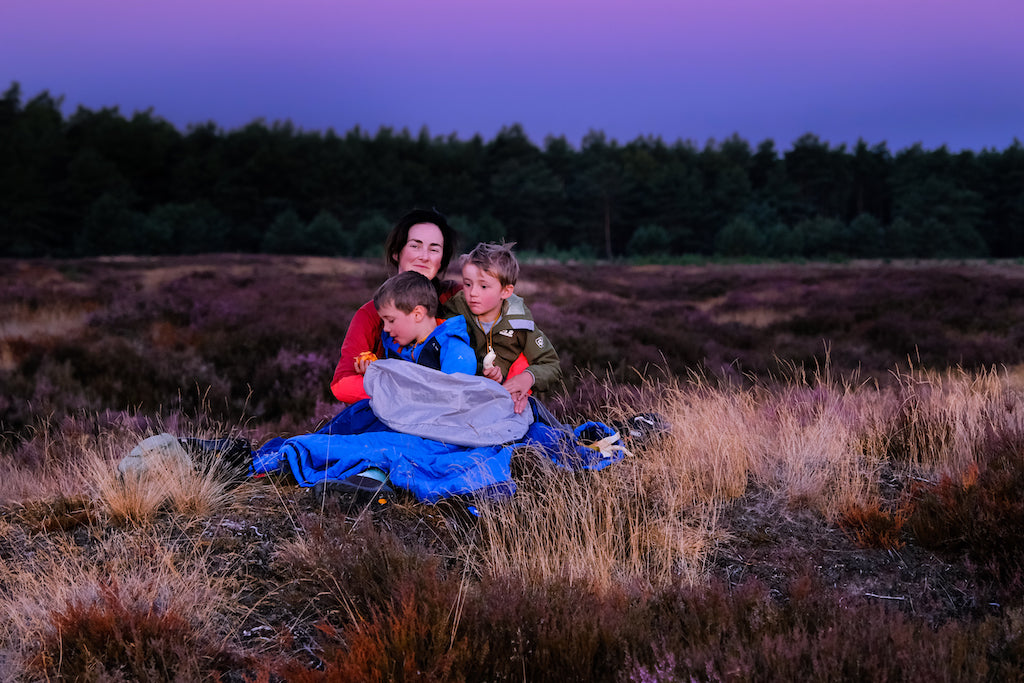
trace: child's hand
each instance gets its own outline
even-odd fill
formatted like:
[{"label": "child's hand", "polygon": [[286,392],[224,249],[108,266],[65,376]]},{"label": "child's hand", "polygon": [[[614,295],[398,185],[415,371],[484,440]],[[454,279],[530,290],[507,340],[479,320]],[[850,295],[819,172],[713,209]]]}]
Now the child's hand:
[{"label": "child's hand", "polygon": [[496,355],[493,349],[489,349],[482,362],[483,376],[493,380],[499,383],[503,381],[502,373],[499,369],[495,367],[494,362],[496,358]]},{"label": "child's hand", "polygon": [[360,375],[364,375],[369,364],[377,360],[377,356],[372,352],[364,351],[357,356],[354,362],[354,371]]},{"label": "child's hand", "polygon": [[504,382],[503,387],[509,391],[514,403],[514,410],[517,414],[522,413],[526,406],[528,401],[529,392],[533,384],[535,379],[530,372],[525,371]]}]

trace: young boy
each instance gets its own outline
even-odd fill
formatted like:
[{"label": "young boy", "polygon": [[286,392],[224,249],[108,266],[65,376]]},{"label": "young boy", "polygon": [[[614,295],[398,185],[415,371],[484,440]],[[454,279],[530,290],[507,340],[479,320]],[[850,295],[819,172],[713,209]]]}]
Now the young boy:
[{"label": "young boy", "polygon": [[[380,286],[373,297],[374,305],[383,323],[381,339],[386,357],[407,360],[450,374],[460,372],[473,375],[477,372],[477,360],[468,338],[466,320],[463,316],[454,316],[439,322],[436,318],[439,304],[437,291],[431,281],[418,271],[410,270],[391,277]],[[365,502],[376,501],[378,505],[384,505],[393,491],[388,485],[388,474],[376,466],[323,488],[354,494]],[[357,357],[354,368],[360,374],[365,374],[367,367],[377,358],[368,352],[366,357]]]},{"label": "young boy", "polygon": [[[543,332],[535,326],[530,312],[521,298],[513,294],[519,271],[519,265],[511,249],[514,244],[481,243],[462,259],[463,290],[451,298],[445,305],[446,311],[464,317],[468,322],[470,340],[479,360],[478,373],[502,383],[512,396],[517,412],[522,412],[531,389],[540,392],[548,391],[562,377],[557,353]],[[521,354],[530,365],[522,372],[509,377],[510,368]]]},{"label": "young boy", "polygon": [[[447,373],[475,374],[477,369],[476,357],[470,345],[465,317],[456,316],[440,322],[436,319],[439,303],[436,289],[424,275],[415,271],[405,271],[385,281],[373,296],[374,305],[383,322],[382,343],[386,357],[408,360]],[[356,371],[364,375],[371,358],[356,360]]]}]

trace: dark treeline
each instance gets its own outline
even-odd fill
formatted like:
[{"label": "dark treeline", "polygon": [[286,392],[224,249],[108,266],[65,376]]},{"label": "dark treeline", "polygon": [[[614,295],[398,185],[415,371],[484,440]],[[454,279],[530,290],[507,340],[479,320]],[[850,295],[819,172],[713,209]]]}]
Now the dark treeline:
[{"label": "dark treeline", "polygon": [[289,123],[256,122],[228,132],[209,122],[180,131],[148,110],[125,117],[115,107],[63,116],[60,99],[44,92],[24,102],[15,82],[0,99],[0,256],[82,256],[102,254],[164,254],[233,251],[363,256],[375,254],[391,222],[408,208],[433,206],[448,214],[466,243],[503,238],[518,241],[521,250],[585,257],[680,255],[684,254],[794,258],[869,257],[1024,257],[1024,146],[1016,139],[1004,150],[961,151],[927,150],[918,145],[893,153],[882,143],[832,146],[809,133],[781,152],[770,138],[753,147],[737,135],[703,146],[648,137],[621,144],[594,131],[576,149],[562,137],[550,137],[538,148],[517,124],[503,129],[490,141],[381,129],[372,135],[358,127],[342,135],[298,130]]}]

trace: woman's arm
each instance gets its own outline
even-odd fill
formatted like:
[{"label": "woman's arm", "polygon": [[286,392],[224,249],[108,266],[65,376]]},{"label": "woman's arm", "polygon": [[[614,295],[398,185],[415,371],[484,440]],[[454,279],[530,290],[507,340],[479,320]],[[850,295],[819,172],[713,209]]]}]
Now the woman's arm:
[{"label": "woman's arm", "polygon": [[547,391],[553,388],[561,378],[561,370],[559,358],[555,350],[546,336],[539,328],[527,332],[523,353],[530,366],[524,370],[534,377],[533,387],[538,391]]},{"label": "woman's arm", "polygon": [[352,403],[369,397],[363,389],[363,377],[355,371],[355,359],[362,351],[372,351],[379,356],[383,353],[380,344],[380,337],[382,329],[382,322],[371,300],[358,309],[352,319],[342,345],[341,355],[331,383],[331,391],[340,402]]}]

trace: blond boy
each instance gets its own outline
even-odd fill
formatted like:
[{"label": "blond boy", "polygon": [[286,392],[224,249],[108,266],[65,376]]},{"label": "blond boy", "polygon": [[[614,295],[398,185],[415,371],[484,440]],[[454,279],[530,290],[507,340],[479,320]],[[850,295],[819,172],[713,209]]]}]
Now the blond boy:
[{"label": "blond boy", "polygon": [[[519,273],[519,266],[509,244],[481,243],[461,259],[463,289],[445,304],[445,312],[466,317],[471,344],[478,358],[478,373],[502,383],[512,396],[518,413],[525,407],[529,391],[546,392],[561,379],[561,370],[557,353],[545,334],[536,326],[526,305],[514,292]],[[529,366],[523,371],[509,376],[510,370],[521,354]]]}]

